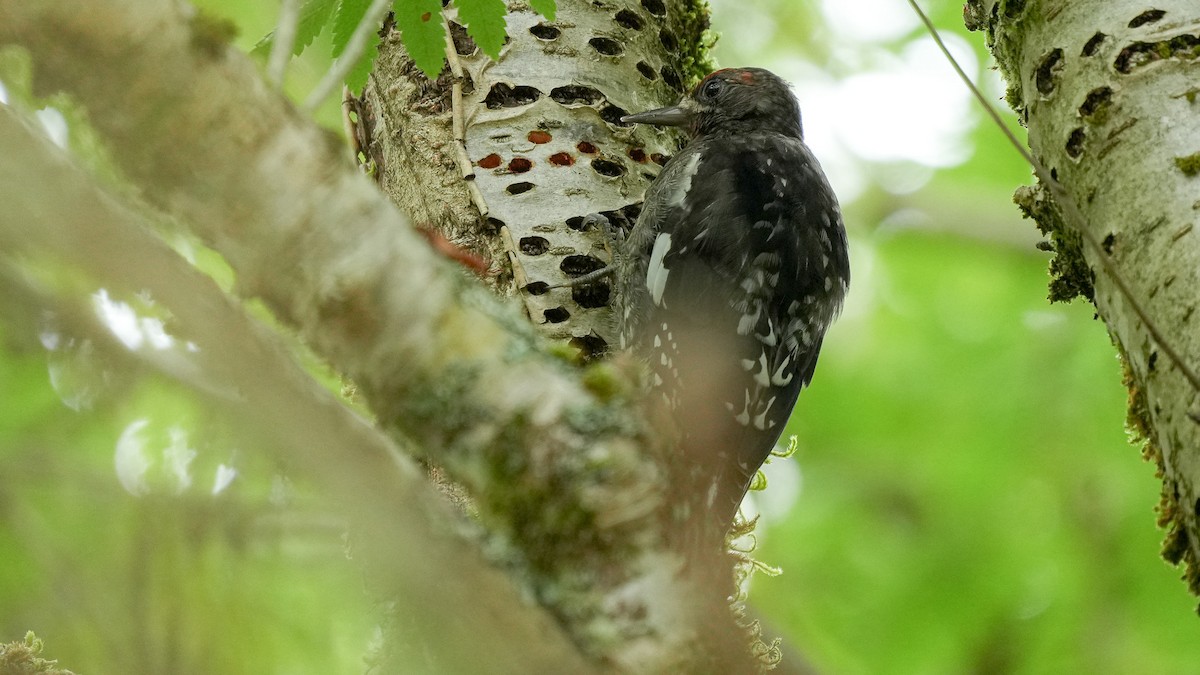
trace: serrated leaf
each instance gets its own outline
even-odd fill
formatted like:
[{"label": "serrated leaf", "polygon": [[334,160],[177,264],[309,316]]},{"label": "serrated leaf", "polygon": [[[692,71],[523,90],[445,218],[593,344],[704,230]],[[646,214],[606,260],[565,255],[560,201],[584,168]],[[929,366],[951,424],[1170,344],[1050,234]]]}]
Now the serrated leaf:
[{"label": "serrated leaf", "polygon": [[331,55],[336,58],[342,54],[355,30],[365,15],[370,5],[370,0],[340,0],[334,12],[331,37],[332,45]]},{"label": "serrated leaf", "polygon": [[550,21],[554,21],[556,10],[556,0],[529,0],[530,7]]},{"label": "serrated leaf", "polygon": [[455,0],[455,4],[459,11],[458,17],[466,26],[469,34],[484,53],[493,59],[498,59],[506,37],[504,19],[506,11],[504,0]]},{"label": "serrated leaf", "polygon": [[293,56],[299,56],[322,31],[329,22],[331,13],[334,6],[335,0],[307,0],[301,9],[301,17],[297,29],[296,41],[293,47]]},{"label": "serrated leaf", "polygon": [[[296,37],[292,51],[293,56],[299,56],[321,32],[329,22],[331,13],[337,0],[307,0],[301,7]],[[269,53],[274,42],[275,33],[273,31],[262,38],[252,49],[253,54],[265,56]]]},{"label": "serrated leaf", "polygon": [[442,67],[445,57],[445,37],[443,23],[441,17],[441,0],[401,0],[395,7],[396,26],[400,29],[403,43],[415,63],[430,80],[436,78]]}]

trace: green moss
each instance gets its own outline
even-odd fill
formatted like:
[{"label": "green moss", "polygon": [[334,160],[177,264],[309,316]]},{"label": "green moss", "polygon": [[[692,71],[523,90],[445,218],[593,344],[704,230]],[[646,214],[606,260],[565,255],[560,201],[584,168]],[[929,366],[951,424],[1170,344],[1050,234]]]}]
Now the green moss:
[{"label": "green moss", "polygon": [[1037,25],[1044,20],[1045,3],[1034,3],[1028,4],[1022,0],[1009,0],[1000,6],[1001,11],[987,17],[988,44],[1001,75],[1008,84],[1005,99],[1019,118],[1024,119],[1025,102],[1021,76],[1025,45],[1025,26]]},{"label": "green moss", "polygon": [[[485,450],[487,476],[481,515],[492,531],[505,533],[510,565],[528,570],[530,582],[542,596],[561,590],[561,580],[554,577],[564,571],[588,569],[589,564],[571,562],[579,556],[603,556],[611,546],[601,538],[595,522],[596,514],[581,503],[579,495],[586,493],[589,476],[597,472],[585,472],[586,454],[582,448],[571,454],[580,461],[564,456],[533,465],[529,451],[531,439],[543,433],[524,416],[518,416],[507,424],[500,434]],[[554,471],[552,475],[543,475],[546,470]]]},{"label": "green moss", "polygon": [[1013,111],[1017,114],[1018,118],[1023,119],[1024,102],[1023,101],[1023,91],[1019,83],[1010,83],[1005,92],[1005,101]]},{"label": "green moss", "polygon": [[1094,298],[1094,275],[1083,255],[1083,244],[1081,236],[1063,222],[1060,212],[1044,188],[1039,186],[1022,186],[1014,194],[1014,200],[1025,216],[1034,220],[1039,230],[1049,238],[1049,247],[1055,254],[1049,265],[1050,280],[1048,298],[1052,302],[1068,302],[1077,297],[1083,297],[1091,302]]},{"label": "green moss", "polygon": [[582,385],[602,402],[610,401],[617,397],[627,393],[629,384],[618,370],[611,364],[607,362],[595,362],[586,367],[582,375]]},{"label": "green moss", "polygon": [[1002,11],[1005,17],[1009,19],[1018,19],[1025,10],[1025,0],[1006,0],[1002,5]]},{"label": "green moss", "polygon": [[626,422],[629,418],[628,413],[622,405],[593,405],[569,408],[565,413],[565,419],[571,430],[584,437],[597,438],[615,433],[631,433],[635,430],[625,428]]},{"label": "green moss", "polygon": [[530,352],[544,349],[548,343],[539,336],[531,323],[515,304],[500,300],[474,278],[463,274],[453,276],[457,285],[456,292],[463,307],[479,311],[497,324],[503,331],[506,340],[505,347],[505,357],[508,363],[527,358]]},{"label": "green moss", "polygon": [[[475,364],[455,363],[444,369],[437,379],[411,384],[409,390],[395,397],[400,401],[388,415],[394,426],[402,429],[411,428],[437,428],[442,436],[441,440],[447,444],[453,443],[458,434],[482,418],[485,412],[468,402],[475,400],[472,393],[478,384],[479,367]],[[431,427],[426,425],[431,422],[435,423]]]},{"label": "green moss", "polygon": [[[1124,350],[1118,350],[1123,369],[1123,376],[1122,383],[1126,389],[1128,396],[1126,427],[1129,442],[1135,445],[1139,443],[1149,443],[1151,436],[1151,429],[1148,408],[1144,390],[1140,388],[1130,366]],[[1156,458],[1161,462],[1161,456],[1156,452],[1144,454],[1147,459]]]},{"label": "green moss", "polygon": [[1182,562],[1188,550],[1188,543],[1186,531],[1177,524],[1173,523],[1163,543],[1161,553],[1162,558],[1171,565],[1177,565]]},{"label": "green moss", "polygon": [[203,9],[198,9],[190,21],[192,46],[210,57],[217,57],[222,55],[238,35],[237,25],[229,19],[215,15]]},{"label": "green moss", "polygon": [[579,361],[579,350],[573,347],[567,342],[556,341],[546,345],[546,351],[548,355],[553,357],[566,364],[577,364]]},{"label": "green moss", "polygon": [[709,30],[711,25],[710,10],[706,0],[684,0],[677,5],[680,9],[677,26],[679,35],[680,55],[680,71],[685,88],[689,89],[717,67],[711,54],[711,50],[717,39],[716,34]]},{"label": "green moss", "polygon": [[31,631],[26,633],[24,641],[17,641],[5,644],[0,644],[0,672],[4,675],[74,675],[69,670],[57,668],[57,661],[40,658],[44,645],[42,640],[38,638]]},{"label": "green moss", "polygon": [[1155,439],[1146,395],[1131,367],[1126,352],[1118,342],[1117,347],[1123,370],[1122,382],[1128,393],[1126,428],[1130,443],[1142,445],[1142,457],[1156,466],[1155,476],[1161,481],[1160,499],[1157,507],[1157,526],[1166,531],[1160,550],[1161,557],[1171,565],[1185,565],[1183,578],[1192,594],[1200,597],[1200,569],[1189,541],[1187,523],[1183,516],[1183,508],[1178,499],[1178,489],[1172,479],[1168,476],[1162,451]]},{"label": "green moss", "polygon": [[[1186,569],[1183,578],[1188,587],[1189,591],[1196,596],[1200,596],[1200,567],[1196,563],[1195,558],[1190,548],[1188,548],[1184,556],[1184,561],[1186,565]],[[1200,606],[1196,610],[1200,613]]]},{"label": "green moss", "polygon": [[1200,151],[1187,156],[1181,157],[1176,157],[1174,160],[1178,169],[1188,177],[1193,177],[1200,173]]},{"label": "green moss", "polygon": [[[478,368],[457,363],[444,371],[436,381],[423,383],[407,391],[390,417],[399,429],[438,429],[438,437],[421,436],[420,440],[439,454],[427,458],[445,469],[455,481],[466,487],[477,505],[479,518],[495,536],[489,539],[489,558],[512,571],[540,595],[562,585],[562,571],[590,569],[593,565],[577,556],[606,557],[626,540],[597,525],[597,508],[608,508],[607,500],[589,501],[589,497],[620,489],[613,484],[630,473],[621,453],[601,450],[625,418],[618,400],[609,405],[588,405],[564,412],[566,425],[573,433],[548,438],[546,427],[536,424],[531,410],[517,410],[499,425],[480,425],[490,412],[471,406],[468,391],[478,383]],[[531,454],[531,447],[544,448],[547,452]]]}]

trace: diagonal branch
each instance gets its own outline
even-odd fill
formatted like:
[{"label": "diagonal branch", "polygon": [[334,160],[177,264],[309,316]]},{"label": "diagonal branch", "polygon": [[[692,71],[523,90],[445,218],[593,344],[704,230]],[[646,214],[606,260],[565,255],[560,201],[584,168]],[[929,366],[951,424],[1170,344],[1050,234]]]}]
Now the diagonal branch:
[{"label": "diagonal branch", "polygon": [[341,87],[347,76],[367,48],[369,36],[376,31],[385,13],[392,5],[391,0],[372,0],[371,4],[355,29],[342,53],[310,93],[301,108],[306,112],[313,112],[336,88]]},{"label": "diagonal branch", "polygon": [[[489,464],[504,434],[517,433],[502,449],[551,460],[575,449],[603,456],[615,480],[597,487],[603,501],[574,494],[562,508],[583,511],[605,522],[636,524],[649,499],[632,505],[632,515],[614,511],[620,491],[641,496],[651,490],[654,471],[640,464],[637,437],[612,425],[583,434],[564,421],[565,415],[612,406],[581,385],[567,363],[545,353],[521,319],[436,256],[367,179],[354,171],[336,139],[296,114],[285,100],[266,88],[251,63],[226,45],[211,43],[195,25],[174,12],[172,2],[137,1],[105,3],[102,22],[53,5],[0,2],[0,41],[18,41],[33,52],[38,86],[73,92],[87,107],[93,123],[110,140],[116,160],[147,192],[148,198],[185,218],[199,235],[225,256],[237,273],[240,294],[258,297],[357,384],[383,423],[403,430],[483,494],[498,479]],[[550,489],[543,483],[560,469],[524,466],[533,491]],[[98,77],[91,65],[99,62],[107,67]]]},{"label": "diagonal branch", "polygon": [[269,81],[277,87],[283,88],[285,78],[288,65],[291,59],[300,18],[300,0],[283,0],[274,39],[267,66],[267,76]]},{"label": "diagonal branch", "polygon": [[116,0],[94,3],[85,14],[63,4],[0,0],[0,43],[17,43],[32,52],[38,90],[65,90],[83,103],[95,128],[108,140],[115,160],[152,202],[180,216],[234,267],[241,296],[256,297],[356,384],[385,428],[405,435],[470,489],[497,544],[492,549],[530,594],[544,603],[588,655],[629,670],[664,672],[699,655],[735,663],[741,658],[730,623],[695,611],[696,587],[675,553],[664,550],[659,527],[661,450],[630,411],[631,388],[612,365],[594,365],[581,377],[572,365],[545,350],[525,320],[435,254],[371,182],[351,167],[339,142],[304,118],[260,78],[253,64],[225,43],[203,15],[186,15],[170,0]]},{"label": "diagonal branch", "polygon": [[[214,284],[148,231],[140,216],[93,186],[92,180],[5,107],[0,108],[0,202],[0,268],[17,270],[21,259],[69,264],[103,287],[132,294],[146,292],[172,313],[172,329],[199,347],[177,359],[192,359],[191,365],[165,359],[155,350],[128,351],[114,344],[113,357],[127,361],[138,360],[188,386],[239,421],[325,489],[326,495],[355,525],[354,551],[367,561],[373,583],[382,588],[404,588],[405,610],[426,616],[429,644],[475,644],[479,651],[449,650],[440,658],[453,670],[512,672],[539,661],[538,671],[572,672],[586,666],[547,615],[527,607],[506,578],[483,561],[472,543],[450,534],[458,527],[456,517],[434,492],[412,460],[398,453],[390,441],[326,392],[295,363],[277,337],[253,321]],[[53,304],[75,317],[94,317],[84,295],[65,293],[52,297]],[[15,287],[16,274],[0,274],[6,294],[36,295],[36,289]],[[491,616],[505,616],[505,636],[495,632]],[[455,584],[428,584],[429,578],[455,578]],[[108,332],[96,326],[89,334],[101,335]]]}]

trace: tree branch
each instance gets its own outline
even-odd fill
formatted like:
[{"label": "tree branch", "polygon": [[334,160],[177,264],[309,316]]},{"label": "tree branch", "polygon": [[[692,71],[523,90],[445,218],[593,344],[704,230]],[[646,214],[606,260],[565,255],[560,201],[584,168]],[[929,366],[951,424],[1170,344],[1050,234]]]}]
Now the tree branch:
[{"label": "tree branch", "polygon": [[346,76],[355,65],[366,49],[369,36],[376,31],[385,13],[392,6],[390,0],[373,0],[352,34],[341,55],[314,88],[303,104],[302,109],[310,113],[317,108],[336,88],[340,88]]},{"label": "tree branch", "polygon": [[282,0],[281,8],[267,65],[267,72],[268,80],[277,87],[283,88],[286,72],[291,59],[300,17],[300,0]]},{"label": "tree branch", "polygon": [[[220,24],[166,0],[115,0],[90,4],[88,13],[59,4],[0,2],[0,42],[21,44],[33,54],[36,88],[69,91],[85,105],[93,125],[109,140],[115,160],[153,202],[179,215],[235,268],[241,295],[257,297],[357,385],[383,425],[412,439],[471,490],[514,578],[549,608],[588,655],[627,670],[666,672],[701,655],[745,667],[739,636],[695,599],[714,590],[697,588],[676,554],[663,549],[659,515],[661,450],[629,412],[632,394],[611,365],[596,365],[581,378],[567,362],[546,352],[525,320],[436,256],[370,182],[348,164],[340,142],[305,119],[261,79],[251,63],[225,42]],[[372,490],[389,489],[381,471]]]},{"label": "tree branch", "polygon": [[[450,672],[573,672],[590,670],[548,615],[529,607],[516,593],[509,579],[483,561],[474,543],[455,535],[459,519],[429,485],[420,469],[385,437],[316,384],[294,361],[275,335],[252,320],[211,281],[150,233],[140,216],[93,186],[94,182],[35,131],[22,124],[8,107],[0,107],[0,202],[0,260],[8,273],[0,275],[7,301],[15,294],[38,299],[29,308],[53,306],[102,344],[106,335],[109,355],[119,360],[137,361],[181,382],[233,417],[324,489],[326,498],[353,522],[355,556],[365,560],[373,587],[404,590],[393,595],[404,604],[404,611],[423,615],[424,643],[442,646],[439,663]],[[21,260],[71,264],[101,287],[131,295],[145,292],[172,313],[172,330],[199,347],[194,351],[125,350],[99,322],[86,295],[36,287],[20,278]],[[505,618],[505,634],[495,631],[496,616]],[[434,578],[453,579],[453,583],[430,584]],[[472,643],[471,651],[453,647]]]}]

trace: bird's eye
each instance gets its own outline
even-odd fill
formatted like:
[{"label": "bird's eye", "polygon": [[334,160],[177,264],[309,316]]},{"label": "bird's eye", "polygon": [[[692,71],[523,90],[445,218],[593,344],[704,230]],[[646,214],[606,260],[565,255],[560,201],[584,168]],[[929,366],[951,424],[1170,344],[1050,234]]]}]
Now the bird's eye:
[{"label": "bird's eye", "polygon": [[712,99],[718,95],[723,87],[723,81],[718,79],[711,79],[706,83],[702,89],[702,94],[705,98]]}]

